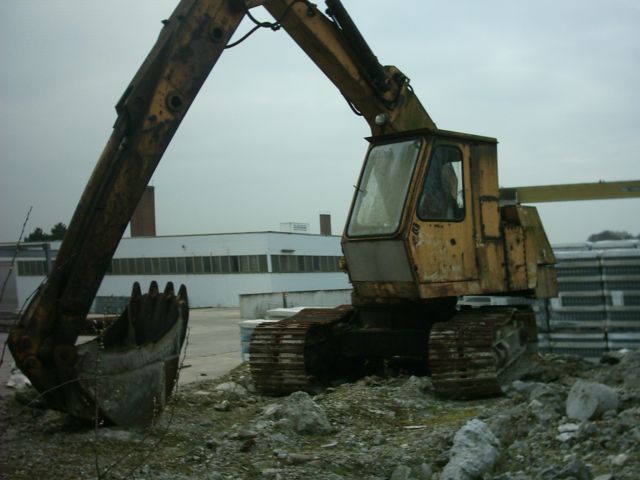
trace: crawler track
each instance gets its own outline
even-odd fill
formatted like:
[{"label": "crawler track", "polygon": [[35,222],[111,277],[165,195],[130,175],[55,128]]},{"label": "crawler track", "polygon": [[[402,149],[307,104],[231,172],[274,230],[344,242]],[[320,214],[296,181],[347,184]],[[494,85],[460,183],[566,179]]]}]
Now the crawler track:
[{"label": "crawler track", "polygon": [[[333,309],[304,309],[293,317],[274,323],[264,323],[257,326],[250,341],[250,370],[257,389],[265,395],[286,395],[299,390],[315,393],[332,380],[358,374],[359,359],[400,358],[410,350],[420,349],[420,344],[411,345],[411,338],[398,339],[396,330],[389,330],[388,341],[393,348],[384,349],[378,344],[369,344],[364,340],[375,330],[359,327],[351,320],[357,317],[356,311],[349,307]],[[529,342],[535,342],[535,319],[531,310],[509,307],[489,307],[463,310],[448,320],[434,324],[424,349],[428,352],[428,363],[436,393],[441,396],[451,398],[477,398],[501,395],[503,384],[515,378],[514,374],[525,362]],[[358,343],[358,335],[362,335],[363,343]]]},{"label": "crawler track", "polygon": [[318,377],[336,367],[335,362],[339,361],[333,349],[335,344],[332,340],[334,336],[334,329],[346,321],[353,311],[349,308],[327,309],[304,309],[293,317],[274,323],[267,323],[256,326],[250,344],[250,370],[258,391],[271,395],[285,395],[299,390],[312,392],[318,389]]},{"label": "crawler track", "polygon": [[501,395],[503,384],[508,380],[527,350],[527,344],[535,333],[530,331],[535,325],[535,320],[531,327],[531,311],[504,308],[482,308],[463,311],[448,321],[434,324],[429,340],[429,364],[435,389],[438,395],[450,398],[477,398]]}]

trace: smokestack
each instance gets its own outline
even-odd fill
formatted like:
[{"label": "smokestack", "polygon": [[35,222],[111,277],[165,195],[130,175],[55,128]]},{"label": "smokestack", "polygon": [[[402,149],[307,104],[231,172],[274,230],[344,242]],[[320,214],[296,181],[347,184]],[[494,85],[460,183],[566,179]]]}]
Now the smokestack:
[{"label": "smokestack", "polygon": [[320,214],[320,235],[326,236],[330,236],[332,234],[331,229],[331,218],[330,214]]},{"label": "smokestack", "polygon": [[130,227],[132,237],[149,236],[156,236],[155,211],[155,207],[154,186],[147,186],[139,203],[135,210],[131,220]]}]

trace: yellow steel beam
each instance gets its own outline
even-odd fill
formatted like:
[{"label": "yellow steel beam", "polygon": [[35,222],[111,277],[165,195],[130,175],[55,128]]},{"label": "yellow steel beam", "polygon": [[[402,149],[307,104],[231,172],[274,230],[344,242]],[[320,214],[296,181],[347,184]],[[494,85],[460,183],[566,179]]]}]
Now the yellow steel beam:
[{"label": "yellow steel beam", "polygon": [[500,198],[503,203],[534,203],[591,200],[618,199],[640,197],[640,180],[627,181],[587,183],[552,185],[529,186],[500,189]]}]

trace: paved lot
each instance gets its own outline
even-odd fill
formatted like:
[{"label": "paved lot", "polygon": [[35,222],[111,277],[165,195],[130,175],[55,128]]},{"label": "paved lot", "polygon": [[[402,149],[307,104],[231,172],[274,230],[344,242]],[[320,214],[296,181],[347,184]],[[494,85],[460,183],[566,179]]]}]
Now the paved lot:
[{"label": "paved lot", "polygon": [[[240,333],[238,324],[241,320],[239,309],[233,308],[224,309],[218,308],[194,309],[190,311],[189,331],[186,343],[186,355],[180,375],[180,384],[188,383],[201,379],[211,379],[224,374],[241,363]],[[0,397],[12,393],[6,386],[13,360],[7,347],[0,371]],[[7,333],[0,333],[0,352],[7,337]]]},{"label": "paved lot", "polygon": [[207,309],[195,309],[190,311],[189,330],[186,348],[186,355],[180,375],[180,383],[186,383],[205,378],[214,378],[224,374],[241,363],[240,331],[238,324],[241,320],[239,309],[230,309],[211,308]]}]

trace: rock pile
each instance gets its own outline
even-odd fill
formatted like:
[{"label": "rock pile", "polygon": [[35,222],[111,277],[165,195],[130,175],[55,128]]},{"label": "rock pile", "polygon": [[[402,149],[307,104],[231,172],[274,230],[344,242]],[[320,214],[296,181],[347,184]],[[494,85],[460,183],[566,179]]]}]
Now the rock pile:
[{"label": "rock pile", "polygon": [[80,478],[337,480],[348,479],[379,480],[531,480],[535,479],[630,480],[640,478],[640,351],[611,354],[599,364],[590,364],[572,356],[541,356],[538,367],[527,377],[512,383],[504,397],[470,401],[447,401],[434,396],[429,378],[409,376],[367,377],[355,383],[338,385],[314,397],[300,391],[281,399],[256,395],[246,366],[241,366],[223,379],[190,385],[176,393],[173,403],[153,428],[128,432],[105,426],[97,429],[73,421],[62,414],[25,407],[14,400],[3,403],[1,415],[8,423],[0,435],[0,478]]}]

